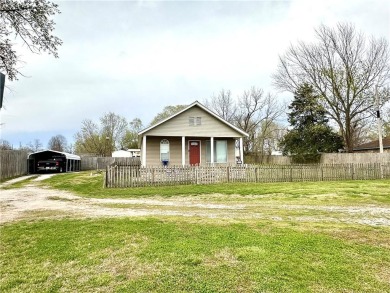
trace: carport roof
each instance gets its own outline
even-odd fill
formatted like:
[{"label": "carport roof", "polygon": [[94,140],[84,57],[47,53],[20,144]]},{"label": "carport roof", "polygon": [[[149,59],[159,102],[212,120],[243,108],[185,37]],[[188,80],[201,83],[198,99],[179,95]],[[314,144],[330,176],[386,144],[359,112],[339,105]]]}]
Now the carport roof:
[{"label": "carport roof", "polygon": [[77,155],[64,152],[62,152],[51,150],[42,150],[44,151],[40,151],[33,153],[29,154],[28,157],[29,159],[31,155],[32,155],[48,152],[61,154],[65,156],[67,160],[68,159],[75,160],[80,160],[80,156]]}]

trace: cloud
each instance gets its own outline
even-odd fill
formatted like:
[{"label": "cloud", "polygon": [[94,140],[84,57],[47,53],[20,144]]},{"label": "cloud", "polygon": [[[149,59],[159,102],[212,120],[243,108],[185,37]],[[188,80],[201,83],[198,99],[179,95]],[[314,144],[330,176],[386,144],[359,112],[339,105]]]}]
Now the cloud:
[{"label": "cloud", "polygon": [[[79,130],[82,120],[88,118],[96,121],[105,113],[112,111],[131,120],[138,116],[146,125],[164,106],[190,103],[197,99],[201,101],[219,92],[222,88],[232,90],[234,97],[252,86],[262,87],[266,92],[273,91],[271,76],[278,64],[278,56],[298,40],[313,41],[315,28],[320,24],[333,25],[340,21],[350,21],[367,34],[389,38],[389,1],[376,0],[372,1],[329,1],[196,1],[190,2],[170,1],[58,1],[62,13],[56,17],[56,34],[65,42],[59,50],[59,60],[45,54],[35,55],[23,48],[18,51],[26,62],[21,71],[29,78],[20,77],[19,81],[11,84],[12,93],[7,92],[5,103],[6,109],[2,109],[2,137],[23,141],[25,136],[67,133],[71,136]],[[287,96],[279,94],[284,100]]]}]

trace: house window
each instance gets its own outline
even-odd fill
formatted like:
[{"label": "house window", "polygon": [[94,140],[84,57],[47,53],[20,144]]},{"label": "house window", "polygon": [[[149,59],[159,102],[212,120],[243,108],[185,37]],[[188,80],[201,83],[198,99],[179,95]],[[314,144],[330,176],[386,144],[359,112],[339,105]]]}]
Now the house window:
[{"label": "house window", "polygon": [[201,117],[189,117],[189,126],[200,126],[201,124]]},{"label": "house window", "polygon": [[160,160],[163,161],[169,161],[169,154],[170,148],[169,141],[166,139],[162,139],[160,143]]},{"label": "house window", "polygon": [[[219,163],[227,163],[227,140],[215,140],[214,143],[214,162]],[[211,143],[210,141],[206,141],[206,161],[210,163],[211,161]]]}]

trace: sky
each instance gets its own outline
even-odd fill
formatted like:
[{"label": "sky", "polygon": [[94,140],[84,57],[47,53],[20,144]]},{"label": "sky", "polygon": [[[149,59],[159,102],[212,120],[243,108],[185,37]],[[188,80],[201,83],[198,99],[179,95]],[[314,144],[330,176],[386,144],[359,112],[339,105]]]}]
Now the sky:
[{"label": "sky", "polygon": [[3,107],[0,111],[0,138],[8,141],[16,148],[39,138],[45,149],[50,138],[58,134],[65,136],[70,144],[74,142],[74,136],[81,128],[83,119],[90,119],[96,122],[106,113],[113,112],[126,118],[129,122],[135,118],[140,118],[145,126],[167,105],[190,104],[196,100],[203,102],[224,89],[231,91],[234,98],[253,86],[261,88],[282,101],[292,100],[292,94],[279,92],[272,86],[272,75],[276,70],[279,56],[284,54],[290,45],[301,41],[314,42],[314,30],[321,24],[334,27],[338,22],[350,22],[367,36],[390,38],[390,0],[370,0],[260,1],[55,1],[62,13],[53,17],[56,25],[54,34],[63,40],[63,45],[58,49],[59,59],[45,53],[33,54],[24,46],[18,45],[18,53],[23,61],[19,70],[24,74],[15,82],[6,82]]}]

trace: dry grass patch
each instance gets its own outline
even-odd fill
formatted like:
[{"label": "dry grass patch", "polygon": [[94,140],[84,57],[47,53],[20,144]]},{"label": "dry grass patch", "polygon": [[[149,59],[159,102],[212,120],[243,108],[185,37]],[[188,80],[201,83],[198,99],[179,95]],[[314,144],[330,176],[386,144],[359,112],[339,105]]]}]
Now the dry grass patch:
[{"label": "dry grass patch", "polygon": [[75,201],[79,199],[72,199],[60,196],[50,196],[46,198],[49,200],[65,201]]},{"label": "dry grass patch", "polygon": [[[136,234],[125,238],[121,249],[116,249],[108,248],[101,252],[102,255],[97,257],[103,261],[94,269],[108,274],[124,280],[135,280],[146,277],[151,277],[157,275],[160,271],[162,266],[157,262],[153,262],[153,263],[141,261],[136,255],[147,246],[149,239],[145,236],[140,234]],[[91,259],[97,256],[91,255]]]},{"label": "dry grass patch", "polygon": [[388,266],[381,266],[376,268],[376,276],[378,279],[378,281],[390,284],[390,267]]},{"label": "dry grass patch", "polygon": [[372,228],[368,228],[360,226],[356,226],[351,228],[351,227],[347,229],[343,228],[327,228],[326,231],[322,230],[321,231],[326,233],[332,236],[337,238],[342,239],[351,243],[362,244],[373,245],[385,248],[390,249],[390,227]]},{"label": "dry grass patch", "polygon": [[213,256],[205,258],[202,263],[207,267],[211,267],[226,266],[233,267],[238,265],[239,261],[231,249],[225,247],[225,248],[222,249],[215,252]]}]

